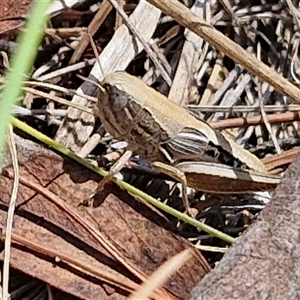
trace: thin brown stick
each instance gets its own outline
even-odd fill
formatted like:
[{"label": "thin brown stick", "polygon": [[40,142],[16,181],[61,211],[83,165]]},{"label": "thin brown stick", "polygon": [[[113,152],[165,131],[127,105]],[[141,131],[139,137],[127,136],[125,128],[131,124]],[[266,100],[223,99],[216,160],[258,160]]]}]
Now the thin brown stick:
[{"label": "thin brown stick", "polygon": [[112,7],[108,0],[104,0],[100,5],[98,11],[93,19],[89,25],[86,33],[84,34],[76,48],[71,58],[69,63],[70,65],[75,63],[81,56],[88,45],[91,39],[105,20],[112,9]]},{"label": "thin brown stick", "polygon": [[[284,165],[287,165],[293,162],[296,156],[300,149],[300,147],[296,147],[296,148],[281,152],[280,154],[275,154],[271,156],[263,158],[262,160],[266,166],[268,170],[273,170]],[[275,174],[273,171],[272,174]]]},{"label": "thin brown stick", "polygon": [[[231,128],[240,127],[263,124],[264,122],[263,117],[261,116],[250,116],[252,117],[240,118],[236,118],[224,120],[216,122],[211,122],[210,125],[212,128],[217,129]],[[275,114],[266,114],[267,119],[270,124],[286,122],[291,122],[300,120],[300,112],[285,112],[287,113]]]},{"label": "thin brown stick", "polygon": [[149,43],[147,43],[144,39],[141,34],[139,34],[135,27],[132,23],[129,18],[124,11],[120,6],[116,0],[108,0],[111,4],[117,11],[123,19],[125,24],[132,33],[140,42],[143,46],[145,50],[157,68],[161,73],[162,76],[169,86],[173,85],[172,84],[172,80],[170,76],[171,68],[169,65],[166,65],[167,62],[165,60],[161,60],[158,51],[154,51]]}]

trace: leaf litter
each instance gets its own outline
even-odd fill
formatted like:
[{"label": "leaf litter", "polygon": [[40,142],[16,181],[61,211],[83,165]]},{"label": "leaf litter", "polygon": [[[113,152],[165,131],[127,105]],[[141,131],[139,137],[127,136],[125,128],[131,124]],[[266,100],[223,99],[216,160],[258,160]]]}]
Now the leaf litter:
[{"label": "leaf litter", "polygon": [[[298,130],[299,108],[289,99],[264,82],[259,80],[206,41],[180,26],[172,19],[144,1],[118,1],[147,44],[151,44],[154,52],[145,52],[138,38],[127,29],[126,23],[106,0],[100,3],[80,3],[75,7],[55,12],[33,70],[31,84],[34,88],[26,92],[22,105],[32,113],[28,116],[20,114],[20,118],[77,152],[94,160],[100,156],[108,167],[122,150],[115,139],[96,130],[100,122],[92,116],[70,108],[65,118],[56,112],[67,109],[65,104],[56,102],[54,96],[91,110],[93,102],[84,95],[97,96],[96,86],[83,78],[101,78],[115,69],[125,69],[130,73],[141,77],[145,82],[181,105],[190,107],[193,113],[212,124],[216,128],[226,129],[235,140],[263,159],[269,169],[276,173],[283,172],[295,156],[299,142]],[[177,221],[162,215],[146,204],[139,203],[125,192],[112,185],[107,188],[107,195],[101,195],[94,208],[87,208],[81,205],[100,178],[51,152],[32,158],[26,158],[21,168],[22,177],[53,193],[47,197],[23,182],[20,187],[13,238],[11,266],[78,298],[89,299],[124,298],[164,262],[189,246],[185,237],[197,244],[224,247],[226,243],[207,236],[191,227],[183,224],[175,230]],[[229,9],[223,1],[208,4],[197,0],[195,4],[187,3],[193,12],[206,20],[231,39],[298,86],[298,11],[295,4],[274,2],[264,3],[259,1],[251,6],[237,0]],[[237,197],[210,195],[195,192],[190,195],[192,205],[199,211],[198,219],[233,236],[239,236],[256,218],[269,195],[245,195]],[[209,271],[206,261],[212,266],[223,256],[219,253],[203,251],[204,259],[197,251],[194,258],[157,292],[159,296],[186,298],[194,284]],[[180,209],[179,190],[168,182],[130,169],[122,175],[132,184]],[[0,13],[3,31],[1,43],[6,46],[14,41],[14,34],[9,37],[9,31],[23,25],[20,20],[11,27],[7,25],[11,19],[22,19],[26,14],[30,2],[5,1]],[[68,211],[74,212],[101,233],[109,243],[114,256],[85,228]],[[12,180],[7,174],[1,181],[1,203],[6,207],[10,197],[9,193]],[[55,197],[68,204],[68,208],[59,207],[53,203]],[[169,75],[173,83],[170,88],[164,79]],[[147,13],[152,17],[150,22],[143,22]],[[8,14],[6,8],[8,4],[15,8]],[[4,225],[5,213],[4,207],[0,215]],[[158,62],[154,63],[150,58],[158,54]],[[167,75],[162,77],[158,71],[165,69]],[[90,147],[86,146],[92,140],[97,142]],[[64,89],[51,89],[50,84]],[[261,111],[265,109],[266,113],[262,119]],[[41,80],[50,87],[40,85]]]}]

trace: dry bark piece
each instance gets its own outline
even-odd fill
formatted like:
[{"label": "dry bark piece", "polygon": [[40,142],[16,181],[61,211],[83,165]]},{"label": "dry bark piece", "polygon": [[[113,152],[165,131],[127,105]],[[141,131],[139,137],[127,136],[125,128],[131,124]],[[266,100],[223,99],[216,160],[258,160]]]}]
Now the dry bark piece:
[{"label": "dry bark piece", "polygon": [[295,161],[291,164],[281,182],[277,188],[274,196],[271,201],[261,213],[258,219],[243,236],[241,236],[217,266],[198,285],[194,290],[191,300],[237,299],[241,300],[245,299],[250,300],[263,299],[287,299],[291,300],[300,298],[299,284],[300,276],[298,271],[299,267],[300,247],[299,229],[300,217],[300,154],[297,154]]},{"label": "dry bark piece", "polygon": [[[170,224],[156,213],[148,206],[141,203],[113,184],[108,186],[106,190],[95,198],[95,208],[86,208],[80,205],[95,188],[100,178],[76,163],[68,159],[64,159],[49,150],[37,147],[33,142],[29,143],[35,147],[32,152],[25,146],[25,142],[21,139],[22,146],[26,153],[21,155],[20,178],[21,185],[19,191],[15,221],[14,234],[38,245],[45,250],[32,251],[33,247],[26,247],[24,243],[13,244],[12,266],[76,296],[86,299],[96,299],[101,295],[100,299],[123,299],[130,289],[141,282],[129,272],[128,266],[136,270],[136,274],[146,278],[166,260],[185,249],[191,247],[188,242],[172,233]],[[159,292],[169,299],[178,298],[187,298],[196,282],[208,272],[209,268],[201,254],[194,249],[192,259],[164,285],[164,289]],[[12,179],[2,175],[0,182],[0,216],[2,228],[5,224],[6,208],[10,198]],[[126,263],[121,265],[119,260],[102,246],[92,234],[77,219],[72,217],[67,213],[67,208],[71,213],[79,215],[84,222],[99,230],[104,239],[115,247],[117,255]],[[49,250],[55,251],[57,257],[74,259],[81,266],[79,271],[74,272],[74,265],[62,259],[62,263],[56,263]],[[115,280],[116,284],[104,280],[99,271],[110,275],[110,280]],[[65,209],[54,204],[57,198],[64,201]],[[11,172],[11,166],[4,167],[4,174]],[[50,193],[51,199],[47,198],[43,193]],[[28,184],[37,185],[29,189]],[[39,189],[38,194],[33,188]],[[10,163],[6,159],[5,164]]]}]

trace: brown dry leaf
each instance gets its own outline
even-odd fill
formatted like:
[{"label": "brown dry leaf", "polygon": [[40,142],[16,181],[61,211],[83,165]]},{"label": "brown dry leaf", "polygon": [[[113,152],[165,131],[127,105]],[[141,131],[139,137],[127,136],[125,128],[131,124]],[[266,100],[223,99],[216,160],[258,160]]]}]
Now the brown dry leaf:
[{"label": "brown dry leaf", "polygon": [[[97,196],[94,208],[87,208],[80,205],[97,185],[100,178],[73,161],[61,157],[49,150],[35,151],[33,156],[27,148],[26,158],[20,168],[20,184],[14,227],[11,266],[44,281],[64,291],[85,299],[123,299],[144,279],[150,275],[164,262],[183,250],[191,247],[187,241],[173,233],[170,224],[146,205],[140,202],[113,184],[109,185],[103,194]],[[210,270],[201,253],[192,248],[193,258],[179,272],[170,278],[164,286],[164,290],[157,291],[156,298],[172,299],[177,298],[187,298],[195,284]],[[12,167],[5,167],[0,183],[0,218],[3,229],[6,219],[6,211],[10,196],[12,184]],[[88,226],[99,230],[106,244],[112,245],[113,253],[103,248]]]},{"label": "brown dry leaf", "polygon": [[30,5],[32,2],[32,0],[2,0],[0,4],[0,34],[6,33],[9,31],[16,29],[24,24],[25,17],[29,9]]}]

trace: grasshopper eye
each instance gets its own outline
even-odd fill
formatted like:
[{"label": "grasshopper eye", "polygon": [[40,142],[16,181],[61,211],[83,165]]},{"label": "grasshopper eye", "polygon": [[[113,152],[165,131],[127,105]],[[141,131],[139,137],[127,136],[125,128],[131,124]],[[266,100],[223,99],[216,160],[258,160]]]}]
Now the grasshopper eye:
[{"label": "grasshopper eye", "polygon": [[107,85],[104,86],[109,96],[109,100],[112,107],[114,111],[120,111],[127,107],[128,101],[128,94],[120,90],[115,86],[112,86],[107,84]]}]

